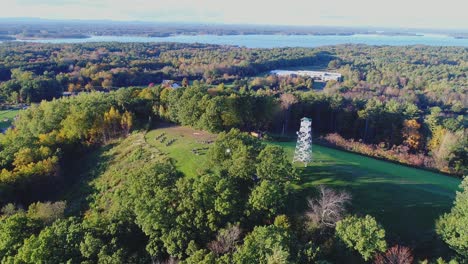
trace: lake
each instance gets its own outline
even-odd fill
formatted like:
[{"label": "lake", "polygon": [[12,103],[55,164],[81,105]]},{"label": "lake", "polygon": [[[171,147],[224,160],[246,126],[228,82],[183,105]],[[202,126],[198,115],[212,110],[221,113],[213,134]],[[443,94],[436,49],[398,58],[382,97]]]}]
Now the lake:
[{"label": "lake", "polygon": [[299,47],[313,47],[343,44],[389,45],[394,46],[419,45],[440,46],[461,46],[468,47],[468,39],[458,39],[444,35],[426,34],[419,36],[395,36],[373,35],[362,35],[358,34],[349,36],[326,36],[304,35],[226,35],[222,36],[210,35],[198,35],[192,36],[186,35],[182,35],[167,37],[149,37],[127,36],[93,36],[89,38],[81,39],[54,39],[28,40],[28,42],[51,43],[75,43],[98,42],[169,42],[192,43],[198,43],[245,46],[251,48]]}]

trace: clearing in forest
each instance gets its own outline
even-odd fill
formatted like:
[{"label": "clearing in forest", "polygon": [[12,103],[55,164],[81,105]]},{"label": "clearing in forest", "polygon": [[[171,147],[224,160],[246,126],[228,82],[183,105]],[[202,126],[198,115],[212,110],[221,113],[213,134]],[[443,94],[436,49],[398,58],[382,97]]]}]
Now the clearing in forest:
[{"label": "clearing in forest", "polygon": [[[297,187],[300,197],[305,199],[315,193],[315,186],[323,184],[334,188],[347,190],[353,195],[352,212],[356,214],[371,214],[385,227],[389,238],[394,238],[416,247],[433,248],[430,244],[435,243],[434,226],[436,220],[442,213],[450,211],[460,179],[436,173],[400,165],[330,148],[314,145],[313,150],[313,163],[305,169],[298,164],[297,168],[301,179]],[[196,176],[198,171],[207,163],[206,150],[216,136],[205,132],[179,126],[167,126],[152,130],[146,136],[147,142],[160,150],[175,160],[177,168],[190,178]],[[292,160],[295,142],[267,143],[282,146]],[[167,140],[176,139],[173,143],[167,145]],[[166,136],[165,140],[161,143],[161,135]]]},{"label": "clearing in forest", "polygon": [[147,133],[145,137],[147,142],[161,151],[162,153],[175,160],[176,168],[188,176],[195,176],[200,169],[205,167],[206,161],[206,153],[211,144],[215,141],[216,135],[203,131],[197,130],[187,127],[166,124],[164,125],[160,125],[160,127]]}]

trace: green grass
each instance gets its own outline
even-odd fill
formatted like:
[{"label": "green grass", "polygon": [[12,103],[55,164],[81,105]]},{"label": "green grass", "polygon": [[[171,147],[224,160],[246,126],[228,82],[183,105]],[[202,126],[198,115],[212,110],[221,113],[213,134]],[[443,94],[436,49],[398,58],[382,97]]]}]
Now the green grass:
[{"label": "green grass", "polygon": [[[302,200],[298,202],[303,208],[307,197],[314,195],[316,186],[323,184],[337,189],[349,191],[353,195],[351,212],[360,215],[369,214],[375,217],[386,229],[388,237],[422,248],[434,248],[434,225],[437,218],[442,214],[449,211],[452,206],[456,191],[461,180],[453,177],[400,165],[334,149],[314,145],[313,150],[314,162],[306,168],[296,164],[301,179],[296,188]],[[177,161],[176,167],[189,177],[196,176],[198,170],[207,164],[206,155],[195,155],[190,151],[194,148],[206,147],[208,145],[197,142],[202,138],[214,138],[214,136],[204,132],[197,131],[182,127],[172,127],[155,129],[146,135],[146,141]],[[296,143],[292,142],[284,143],[270,143],[283,147],[291,160]],[[167,139],[176,138],[177,140],[173,145],[167,146],[154,138],[162,133],[166,133]],[[206,133],[201,135],[196,135],[192,133]]]},{"label": "green grass", "polygon": [[12,123],[14,118],[18,113],[21,110],[0,110],[0,129],[2,130],[7,128],[11,126],[11,122]]},{"label": "green grass", "polygon": [[69,212],[82,214],[90,208],[98,209],[103,214],[119,210],[119,194],[124,187],[124,183],[128,178],[131,173],[136,173],[155,162],[166,157],[157,149],[147,143],[144,137],[144,133],[138,132],[130,135],[124,139],[117,140],[100,148],[91,151],[82,157],[78,157],[69,164],[67,164],[66,171],[70,187],[64,190],[62,194],[67,202]]},{"label": "green grass", "polygon": [[[421,241],[428,241],[433,233],[435,220],[442,214],[450,210],[456,191],[461,180],[448,176],[395,164],[351,153],[315,145],[313,145],[313,156],[314,162],[306,168],[298,167],[301,178],[298,188],[304,196],[314,192],[314,187],[321,184],[349,191],[353,195],[352,206],[352,212],[359,214],[369,214],[375,217],[394,238],[398,237],[407,242],[414,240]],[[295,146],[294,142],[286,143],[273,143],[283,147],[292,159]]]},{"label": "green grass", "polygon": [[[193,149],[206,148],[210,146],[202,141],[215,141],[216,136],[206,132],[194,130],[190,128],[175,126],[165,126],[165,127],[153,130],[147,133],[145,138],[150,145],[154,146],[169,157],[175,159],[177,169],[184,173],[186,175],[190,177],[197,176],[199,169],[206,167],[206,150],[197,151],[198,155],[192,152]],[[166,140],[162,143],[159,140],[155,139],[163,133],[165,133]],[[175,139],[175,142],[168,146],[165,145],[170,139]]]}]

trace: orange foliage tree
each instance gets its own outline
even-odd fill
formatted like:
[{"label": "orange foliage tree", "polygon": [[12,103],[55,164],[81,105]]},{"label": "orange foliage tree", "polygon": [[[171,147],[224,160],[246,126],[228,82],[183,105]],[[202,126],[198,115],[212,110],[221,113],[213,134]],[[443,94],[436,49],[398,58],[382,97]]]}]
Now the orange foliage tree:
[{"label": "orange foliage tree", "polygon": [[419,130],[421,126],[416,120],[412,119],[410,120],[405,120],[403,125],[402,134],[405,139],[404,142],[407,146],[416,151],[420,149],[421,145],[421,135],[419,131]]}]

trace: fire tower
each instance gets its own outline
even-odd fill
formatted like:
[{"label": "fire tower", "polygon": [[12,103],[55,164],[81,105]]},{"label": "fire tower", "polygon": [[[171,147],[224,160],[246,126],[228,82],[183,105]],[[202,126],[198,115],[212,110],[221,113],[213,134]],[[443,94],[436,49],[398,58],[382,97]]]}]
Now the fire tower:
[{"label": "fire tower", "polygon": [[305,166],[312,161],[312,119],[311,119],[305,117],[301,119],[301,124],[300,129],[297,133],[298,136],[293,162],[303,162]]}]

